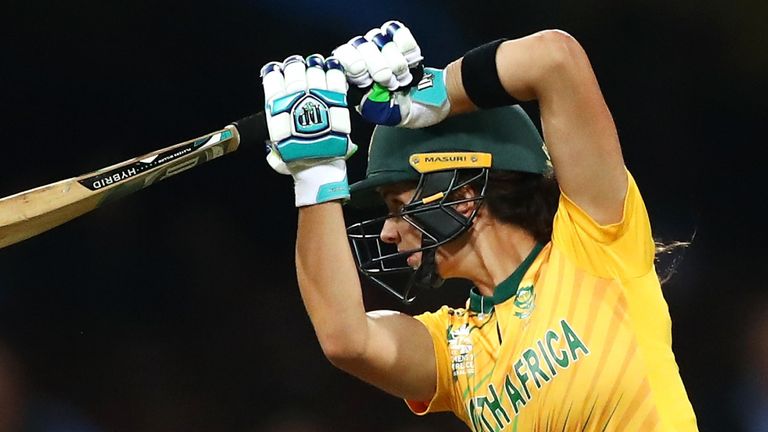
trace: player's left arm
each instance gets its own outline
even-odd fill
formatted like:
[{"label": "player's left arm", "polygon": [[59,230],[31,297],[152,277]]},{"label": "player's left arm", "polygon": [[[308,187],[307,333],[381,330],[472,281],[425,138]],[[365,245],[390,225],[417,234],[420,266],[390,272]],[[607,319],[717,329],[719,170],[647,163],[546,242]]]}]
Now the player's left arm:
[{"label": "player's left arm", "polygon": [[[487,81],[492,72],[488,70],[495,67],[503,91],[520,101],[536,100],[539,104],[543,134],[552,159],[557,179],[563,192],[597,222],[604,225],[621,221],[628,182],[616,129],[585,51],[573,37],[562,31],[548,30],[501,43],[495,51],[495,64],[483,64],[480,69],[469,68],[476,76],[462,77],[463,57],[451,63],[444,69],[420,68],[423,57],[419,47],[410,31],[400,22],[391,21],[337,48],[334,53],[343,64],[350,83],[368,91],[357,108],[363,118],[376,124],[413,128],[427,127],[441,121],[447,116],[477,109],[466,90],[464,83],[474,79],[475,87],[494,88],[494,83]],[[408,72],[423,70],[423,80]]]},{"label": "player's left arm", "polygon": [[[521,101],[537,100],[540,109],[543,134],[553,163],[555,174],[562,191],[597,222],[604,225],[619,222],[622,217],[624,200],[628,182],[616,127],[606,104],[587,55],[581,45],[573,37],[562,31],[548,30],[502,43],[496,52],[497,71],[501,84],[510,95]],[[477,109],[468,97],[462,82],[461,57],[446,67],[446,84],[452,114]]]}]

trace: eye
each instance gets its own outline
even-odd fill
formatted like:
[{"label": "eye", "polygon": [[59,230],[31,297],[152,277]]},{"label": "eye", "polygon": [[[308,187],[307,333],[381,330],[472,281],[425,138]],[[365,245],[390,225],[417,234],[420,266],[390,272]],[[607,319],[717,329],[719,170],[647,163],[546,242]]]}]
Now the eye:
[{"label": "eye", "polygon": [[388,216],[395,216],[401,214],[405,205],[403,202],[398,199],[390,199],[392,200],[387,200]]},{"label": "eye", "polygon": [[398,216],[402,213],[405,206],[405,205],[401,203],[391,206],[390,205],[390,210],[388,214],[388,216]]}]

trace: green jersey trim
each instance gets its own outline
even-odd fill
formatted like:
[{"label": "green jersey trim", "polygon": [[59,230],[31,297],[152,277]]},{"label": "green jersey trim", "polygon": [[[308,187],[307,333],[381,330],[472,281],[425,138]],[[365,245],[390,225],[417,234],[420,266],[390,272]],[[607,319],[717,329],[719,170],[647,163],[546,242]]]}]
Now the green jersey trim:
[{"label": "green jersey trim", "polygon": [[484,296],[478,293],[475,286],[470,290],[469,309],[474,312],[481,313],[490,313],[494,306],[502,303],[516,294],[520,283],[529,268],[542,249],[544,245],[540,243],[537,243],[529,254],[513,273],[496,287],[492,296]]}]

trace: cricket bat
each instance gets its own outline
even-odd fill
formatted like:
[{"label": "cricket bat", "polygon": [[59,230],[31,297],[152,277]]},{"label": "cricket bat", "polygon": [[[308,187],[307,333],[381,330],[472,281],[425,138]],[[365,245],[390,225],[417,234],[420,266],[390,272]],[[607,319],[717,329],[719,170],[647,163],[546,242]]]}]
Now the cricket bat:
[{"label": "cricket bat", "polygon": [[147,187],[159,181],[216,158],[236,151],[241,144],[247,145],[262,144],[269,138],[263,111],[234,122],[220,130],[177,144],[86,174],[29,190],[0,199],[0,249],[49,230],[95,209],[106,203]]}]

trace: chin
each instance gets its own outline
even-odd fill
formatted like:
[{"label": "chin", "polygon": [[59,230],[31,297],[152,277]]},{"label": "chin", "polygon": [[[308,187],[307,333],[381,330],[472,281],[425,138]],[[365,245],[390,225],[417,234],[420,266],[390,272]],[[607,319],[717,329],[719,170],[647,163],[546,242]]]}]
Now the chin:
[{"label": "chin", "polygon": [[421,266],[422,260],[422,252],[417,252],[407,257],[407,262],[408,266],[415,270],[416,269],[417,269]]}]

